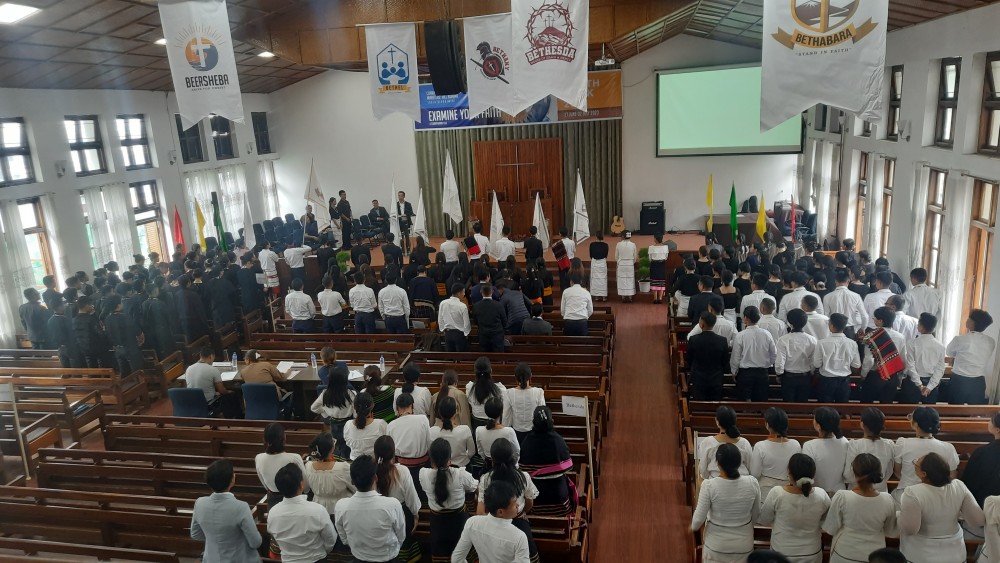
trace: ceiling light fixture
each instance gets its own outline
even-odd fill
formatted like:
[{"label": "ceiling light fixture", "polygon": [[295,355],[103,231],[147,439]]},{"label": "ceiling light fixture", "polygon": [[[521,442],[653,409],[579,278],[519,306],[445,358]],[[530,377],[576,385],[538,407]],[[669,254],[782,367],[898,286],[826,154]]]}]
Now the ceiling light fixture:
[{"label": "ceiling light fixture", "polygon": [[14,24],[40,11],[40,8],[11,3],[2,3],[0,6],[0,24]]},{"label": "ceiling light fixture", "polygon": [[269,51],[264,51],[260,53],[259,52],[258,56],[264,58],[271,58],[275,57],[275,54]]},{"label": "ceiling light fixture", "polygon": [[167,44],[167,40],[165,38],[161,38],[157,40],[154,43],[158,45],[165,45]]}]

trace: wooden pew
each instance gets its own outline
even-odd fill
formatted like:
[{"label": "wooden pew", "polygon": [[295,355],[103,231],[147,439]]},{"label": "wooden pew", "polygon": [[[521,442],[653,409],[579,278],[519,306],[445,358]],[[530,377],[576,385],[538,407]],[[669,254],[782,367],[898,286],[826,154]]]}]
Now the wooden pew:
[{"label": "wooden pew", "polygon": [[[414,349],[415,345],[411,335],[392,335],[382,334],[360,335],[371,338],[367,341],[345,340],[339,340],[335,338],[344,335],[266,333],[254,335],[249,346],[255,349],[307,351],[319,352],[324,346],[331,346],[340,351],[378,351],[402,353],[408,352]],[[395,336],[395,339],[383,338]]]},{"label": "wooden pew", "polygon": [[15,423],[12,412],[0,412],[0,458],[4,455],[20,457],[24,454],[28,461],[29,471],[33,472],[36,464],[35,457],[41,449],[52,447],[63,447],[62,437],[57,421],[53,415],[45,415],[28,424],[21,423],[19,428]]},{"label": "wooden pew", "polygon": [[7,396],[5,389],[0,389],[3,396],[0,400],[0,411],[11,411],[16,403],[22,423],[36,421],[50,414],[61,429],[68,430],[74,442],[80,442],[84,436],[94,431],[103,429],[105,418],[105,408],[100,396],[96,391],[88,393],[76,399],[71,400],[64,389],[27,389],[15,387],[13,397]]},{"label": "wooden pew", "polygon": [[157,563],[180,563],[176,553],[79,544],[5,537],[0,537],[0,563],[22,563],[26,560],[38,563],[67,563],[83,561],[99,561],[118,560]]},{"label": "wooden pew", "polygon": [[32,388],[63,388],[69,397],[75,399],[95,391],[99,393],[104,404],[119,412],[125,412],[130,409],[149,408],[149,396],[147,384],[138,372],[124,376],[118,374],[110,368],[77,369],[73,368],[25,368],[3,367],[0,371],[0,383],[11,383],[19,387]]}]

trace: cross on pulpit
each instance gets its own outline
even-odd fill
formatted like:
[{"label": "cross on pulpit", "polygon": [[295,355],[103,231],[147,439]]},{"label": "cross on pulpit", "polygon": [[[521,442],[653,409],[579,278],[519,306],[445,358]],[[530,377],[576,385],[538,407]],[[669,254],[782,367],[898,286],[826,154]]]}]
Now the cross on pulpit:
[{"label": "cross on pulpit", "polygon": [[498,167],[514,167],[515,171],[516,185],[518,194],[521,194],[520,175],[520,167],[525,166],[534,166],[535,162],[520,162],[519,155],[519,147],[515,145],[515,154],[514,163],[499,163],[495,165]]}]

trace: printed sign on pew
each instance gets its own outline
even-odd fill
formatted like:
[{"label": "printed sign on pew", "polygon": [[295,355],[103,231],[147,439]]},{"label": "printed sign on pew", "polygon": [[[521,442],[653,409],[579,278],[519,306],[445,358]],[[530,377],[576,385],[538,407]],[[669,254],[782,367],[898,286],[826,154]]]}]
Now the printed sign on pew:
[{"label": "printed sign on pew", "polygon": [[563,413],[572,416],[588,417],[588,399],[585,397],[561,396]]}]

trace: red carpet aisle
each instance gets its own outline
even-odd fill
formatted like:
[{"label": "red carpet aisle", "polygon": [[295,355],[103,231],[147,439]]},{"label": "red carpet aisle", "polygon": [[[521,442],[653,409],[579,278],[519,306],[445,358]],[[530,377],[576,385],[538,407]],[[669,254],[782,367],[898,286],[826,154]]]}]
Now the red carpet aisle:
[{"label": "red carpet aisle", "polygon": [[683,563],[690,559],[692,542],[688,529],[692,510],[685,505],[681,469],[681,458],[675,425],[676,392],[668,377],[665,305],[653,306],[647,296],[638,296],[639,303],[621,305],[609,298],[609,303],[615,303],[617,330],[609,437],[604,441],[600,495],[595,504],[591,535],[590,559],[592,563],[669,561],[673,563]]}]

